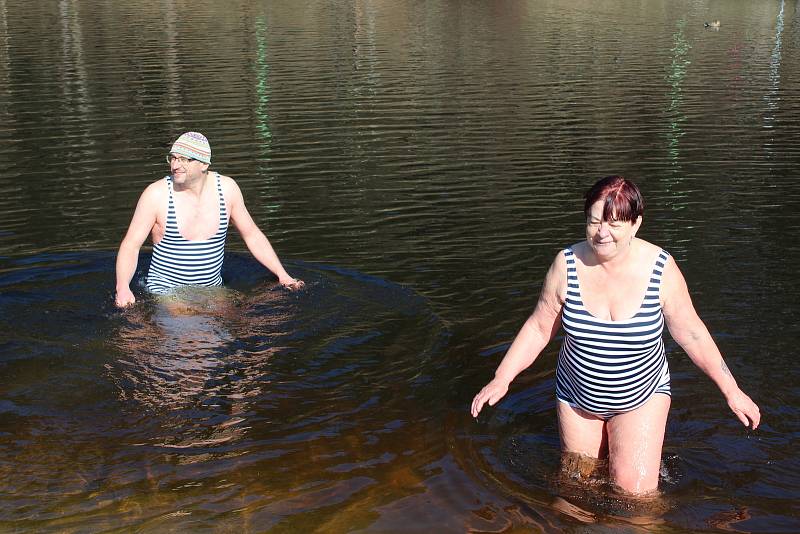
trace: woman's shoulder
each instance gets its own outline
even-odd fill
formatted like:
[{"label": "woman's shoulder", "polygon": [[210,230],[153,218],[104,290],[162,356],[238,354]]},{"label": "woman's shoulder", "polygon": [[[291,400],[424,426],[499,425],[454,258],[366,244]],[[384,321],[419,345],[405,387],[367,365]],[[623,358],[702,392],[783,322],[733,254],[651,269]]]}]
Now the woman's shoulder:
[{"label": "woman's shoulder", "polygon": [[640,249],[644,253],[642,254],[645,258],[650,257],[655,257],[659,256],[663,252],[667,257],[670,254],[665,249],[658,245],[644,240],[639,238],[635,238],[639,245]]},{"label": "woman's shoulder", "polygon": [[556,276],[561,276],[561,274],[566,273],[568,260],[567,259],[572,253],[569,247],[560,250],[556,253],[549,270],[549,273]]},{"label": "woman's shoulder", "polygon": [[553,302],[557,301],[563,304],[567,288],[567,275],[568,271],[567,258],[571,253],[566,249],[561,249],[556,254],[545,276],[542,289],[542,294],[549,294],[554,298]]},{"label": "woman's shoulder", "polygon": [[653,251],[658,250],[662,248],[657,245],[643,239],[635,237],[633,241],[640,246],[642,250],[647,251]]},{"label": "woman's shoulder", "polygon": [[585,240],[582,240],[564,248],[560,251],[560,255],[565,253],[568,254],[572,253],[577,254],[582,254],[588,246]]},{"label": "woman's shoulder", "polygon": [[637,268],[648,272],[654,269],[666,271],[670,271],[673,267],[674,262],[670,260],[671,256],[664,248],[656,244],[637,238],[637,242],[639,247],[639,253],[635,256]]},{"label": "woman's shoulder", "polygon": [[586,263],[591,253],[591,248],[585,240],[582,240],[564,248],[559,254],[564,257],[564,261],[566,264],[567,258],[572,257],[582,263]]}]

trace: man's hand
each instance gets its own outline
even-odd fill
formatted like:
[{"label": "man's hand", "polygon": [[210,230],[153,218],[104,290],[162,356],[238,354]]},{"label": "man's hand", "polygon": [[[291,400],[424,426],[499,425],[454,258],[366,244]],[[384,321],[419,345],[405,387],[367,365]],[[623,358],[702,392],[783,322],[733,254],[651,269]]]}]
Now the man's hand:
[{"label": "man's hand", "polygon": [[132,292],[130,291],[129,287],[124,287],[126,288],[118,289],[115,298],[115,306],[122,308],[134,304],[136,299]]},{"label": "man's hand", "polygon": [[293,278],[289,276],[278,280],[280,281],[278,282],[283,286],[292,291],[301,289],[306,285],[302,280]]}]

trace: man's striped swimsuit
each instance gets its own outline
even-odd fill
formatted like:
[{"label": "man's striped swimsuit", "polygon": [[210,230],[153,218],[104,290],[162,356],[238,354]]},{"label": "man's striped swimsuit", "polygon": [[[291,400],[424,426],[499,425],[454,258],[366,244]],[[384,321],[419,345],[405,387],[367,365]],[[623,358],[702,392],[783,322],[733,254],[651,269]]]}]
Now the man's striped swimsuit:
[{"label": "man's striped swimsuit", "polygon": [[557,380],[556,393],[559,400],[592,414],[605,418],[635,409],[646,403],[654,393],[670,394],[670,376],[662,338],[664,322],[659,296],[660,281],[669,254],[662,249],[657,259],[640,309],[632,318],[618,321],[597,319],[585,308],[581,296],[574,253],[570,248],[564,250],[567,266],[567,292],[562,314],[562,324],[565,331],[565,337],[558,359],[556,376]]},{"label": "man's striped swimsuit", "polygon": [[169,192],[167,213],[164,237],[154,245],[151,262],[147,278],[147,289],[154,294],[166,294],[179,285],[217,286],[222,285],[221,270],[224,257],[224,249],[228,226],[228,217],[219,174],[216,174],[216,185],[219,198],[219,221],[217,233],[208,240],[187,240],[179,233],[173,197],[173,182],[171,176],[166,177]]}]

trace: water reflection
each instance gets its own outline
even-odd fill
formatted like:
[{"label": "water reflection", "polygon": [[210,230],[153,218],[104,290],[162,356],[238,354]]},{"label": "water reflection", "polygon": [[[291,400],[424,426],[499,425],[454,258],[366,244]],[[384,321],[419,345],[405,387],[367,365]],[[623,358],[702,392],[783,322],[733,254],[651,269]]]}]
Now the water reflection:
[{"label": "water reflection", "polygon": [[[308,283],[306,291],[288,292],[263,276],[248,256],[226,256],[227,287],[180,291],[175,298],[144,298],[119,316],[109,304],[113,257],[42,257],[36,266],[21,265],[1,277],[3,317],[25,318],[24,303],[65,300],[72,294],[83,296],[69,304],[70,319],[57,317],[50,328],[42,328],[40,320],[24,321],[42,333],[39,343],[16,343],[18,360],[4,360],[7,376],[31,375],[2,391],[6,400],[0,407],[0,429],[7,440],[28,440],[25,468],[16,473],[20,481],[41,479],[55,461],[60,465],[59,491],[70,494],[50,505],[47,490],[41,502],[31,501],[28,508],[42,513],[47,505],[62,516],[78,518],[84,502],[102,502],[121,490],[130,496],[117,499],[129,524],[149,525],[163,513],[170,515],[176,505],[171,493],[202,491],[223,510],[241,509],[244,520],[270,524],[308,520],[302,515],[337,503],[354,508],[380,498],[370,490],[380,479],[397,480],[397,492],[414,485],[413,466],[430,460],[428,418],[408,419],[413,391],[429,381],[447,334],[424,300],[404,287],[349,271],[308,265],[294,266]],[[58,357],[47,345],[63,346],[71,363],[68,371],[58,371],[55,382],[26,371],[39,365],[30,351],[41,351],[46,362]],[[77,418],[53,404],[58,400],[83,407]],[[115,401],[104,392],[111,384],[116,391]],[[8,510],[14,501],[0,498],[0,506]],[[72,461],[61,457],[66,449],[76,453]],[[11,327],[4,319],[0,327],[7,334]],[[50,439],[59,439],[60,447],[53,450]],[[146,272],[146,262],[141,263],[138,276]],[[71,349],[67,340],[79,340]],[[18,329],[17,340],[27,337]]]},{"label": "water reflection", "polygon": [[269,74],[268,54],[267,45],[267,28],[265,16],[261,15],[255,18],[255,25],[256,55],[255,59],[256,91],[256,103],[254,111],[257,120],[256,129],[263,141],[266,150],[269,146],[270,140],[272,136],[269,125],[269,110],[268,108],[270,91],[268,82]]},{"label": "water reflection", "polygon": [[247,427],[248,401],[262,393],[261,372],[276,349],[271,347],[245,352],[230,349],[230,345],[256,330],[262,335],[269,336],[281,322],[281,317],[272,312],[267,319],[248,321],[244,327],[238,319],[249,312],[238,293],[224,288],[201,289],[191,288],[150,302],[147,310],[141,305],[127,312],[127,321],[112,338],[112,342],[122,355],[118,373],[111,364],[107,366],[119,388],[121,400],[133,400],[144,409],[163,414],[165,436],[154,437],[154,444],[176,448],[215,446],[240,437]]},{"label": "water reflection", "polygon": [[683,93],[683,84],[691,61],[689,57],[691,46],[685,35],[686,20],[681,19],[676,22],[677,27],[673,37],[671,64],[666,77],[670,87],[669,102],[666,112],[669,123],[667,134],[668,141],[667,145],[669,157],[675,167],[673,176],[678,179],[681,172],[679,165],[681,160],[680,141],[684,134],[682,125],[687,119],[682,109],[685,97]]},{"label": "water reflection", "polygon": [[[2,102],[8,103],[10,99],[10,85],[9,81],[10,65],[9,61],[10,57],[8,23],[8,17],[6,0],[0,0],[0,90],[3,96]],[[6,110],[2,109],[3,116],[6,117]]]},{"label": "water reflection", "polygon": [[59,65],[63,70],[59,73],[60,85],[64,93],[61,102],[74,103],[74,108],[71,112],[78,116],[84,116],[90,111],[86,69],[83,48],[83,38],[81,24],[81,18],[78,12],[79,6],[77,0],[59,0],[59,18],[61,27],[62,60]]},{"label": "water reflection", "polygon": [[[782,36],[784,29],[784,18],[785,0],[781,0],[779,10],[776,18],[775,31],[775,43],[770,57],[769,66],[769,89],[764,98],[765,99],[767,108],[764,117],[764,129],[773,129],[777,108],[780,103],[780,97],[779,93],[780,89],[782,49]],[[769,152],[771,143],[769,143],[765,147]]]},{"label": "water reflection", "polygon": [[179,30],[185,29],[179,23],[177,7],[174,0],[163,0],[163,17],[164,32],[163,39],[164,43],[162,53],[164,65],[164,75],[162,81],[165,87],[166,98],[164,104],[166,110],[170,110],[175,119],[179,119],[181,114],[177,111],[182,108],[180,68],[180,56],[178,46]]}]

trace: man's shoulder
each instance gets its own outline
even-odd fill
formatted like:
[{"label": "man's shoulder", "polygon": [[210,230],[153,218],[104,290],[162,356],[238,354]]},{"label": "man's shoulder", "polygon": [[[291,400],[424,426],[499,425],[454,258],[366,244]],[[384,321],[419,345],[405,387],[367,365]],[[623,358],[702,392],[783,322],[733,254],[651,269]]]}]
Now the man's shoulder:
[{"label": "man's shoulder", "polygon": [[164,177],[158,179],[150,183],[147,187],[150,188],[162,188],[166,189],[167,185],[167,182],[169,178],[168,176],[164,176]]},{"label": "man's shoulder", "polygon": [[168,192],[167,182],[166,178],[162,178],[149,184],[144,190],[142,194],[142,198],[147,199],[160,199],[166,196]]},{"label": "man's shoulder", "polygon": [[145,190],[160,190],[167,191],[167,185],[168,177],[164,177],[150,183]]},{"label": "man's shoulder", "polygon": [[236,181],[232,178],[226,175],[223,175],[219,173],[216,173],[219,178],[220,182],[224,185],[236,185]]},{"label": "man's shoulder", "polygon": [[240,195],[240,190],[238,185],[234,179],[228,176],[217,173],[218,178],[224,194],[225,194],[227,198],[229,194]]}]

